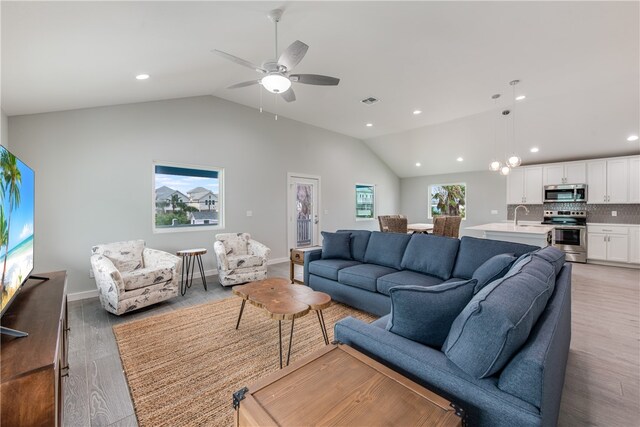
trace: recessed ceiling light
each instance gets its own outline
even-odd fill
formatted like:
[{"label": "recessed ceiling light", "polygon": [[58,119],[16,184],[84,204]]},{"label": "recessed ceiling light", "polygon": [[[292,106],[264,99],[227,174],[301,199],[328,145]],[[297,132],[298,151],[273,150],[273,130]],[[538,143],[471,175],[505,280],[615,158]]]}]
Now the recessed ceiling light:
[{"label": "recessed ceiling light", "polygon": [[531,153],[537,153],[539,150],[539,148],[537,147],[532,147],[530,150]]},{"label": "recessed ceiling light", "polygon": [[418,161],[415,165],[416,167],[420,167],[421,165],[420,161],[419,163]]},{"label": "recessed ceiling light", "polygon": [[627,141],[631,142],[636,141],[639,139],[638,135],[630,135],[627,139]]},{"label": "recessed ceiling light", "polygon": [[413,113],[414,115],[418,115],[422,113],[422,111],[420,110],[414,110]]},{"label": "recessed ceiling light", "polygon": [[459,162],[462,162],[464,159],[462,157],[458,157],[456,160]]},{"label": "recessed ceiling light", "polygon": [[371,123],[367,123],[366,125],[367,127],[371,127],[374,125]]},{"label": "recessed ceiling light", "polygon": [[149,78],[150,76],[147,74],[138,74],[140,75],[136,75],[136,79],[139,80],[145,80]]},{"label": "recessed ceiling light", "polygon": [[519,95],[521,96],[517,96],[515,99],[518,101],[524,100],[527,97],[524,95]]}]

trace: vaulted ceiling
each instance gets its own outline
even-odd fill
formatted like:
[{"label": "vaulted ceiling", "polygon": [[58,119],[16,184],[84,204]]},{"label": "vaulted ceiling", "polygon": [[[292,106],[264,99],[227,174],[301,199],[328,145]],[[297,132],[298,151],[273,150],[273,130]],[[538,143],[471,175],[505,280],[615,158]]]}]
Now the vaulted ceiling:
[{"label": "vaulted ceiling", "polygon": [[[400,177],[485,169],[490,159],[514,148],[528,163],[639,152],[638,143],[627,143],[626,136],[640,132],[640,35],[638,2],[121,2],[2,2],[2,107],[8,116],[209,94],[277,114],[364,140]],[[279,45],[281,49],[298,38],[311,47],[295,72],[333,75],[342,78],[339,87],[294,85],[298,101],[287,104],[256,86],[229,91],[226,86],[258,77],[256,73],[211,54],[211,49],[220,49],[257,63],[274,57],[274,25],[266,18],[269,10],[279,7],[286,9],[279,27]],[[516,104],[516,140],[508,128],[514,115],[504,117],[499,113],[512,103],[510,80],[521,79],[516,92],[526,94],[526,99]],[[358,101],[372,95],[381,101],[369,107]],[[149,80],[136,81],[135,74],[150,73]],[[490,98],[495,92],[503,95],[496,105]],[[536,154],[528,152],[533,145],[541,150]]]}]

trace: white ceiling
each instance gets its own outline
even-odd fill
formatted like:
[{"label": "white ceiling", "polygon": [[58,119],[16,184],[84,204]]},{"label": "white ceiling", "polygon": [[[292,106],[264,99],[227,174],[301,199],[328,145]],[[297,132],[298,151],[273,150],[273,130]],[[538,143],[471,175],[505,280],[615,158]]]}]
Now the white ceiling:
[{"label": "white ceiling", "polygon": [[[498,113],[511,100],[509,80],[522,79],[517,89],[528,97],[517,106],[517,148],[529,164],[533,162],[638,152],[638,143],[627,143],[627,135],[640,132],[640,31],[638,2],[73,2],[2,2],[2,108],[8,116],[210,94],[255,108],[261,103],[258,87],[227,90],[228,85],[257,78],[258,74],[209,53],[214,47],[258,63],[274,56],[273,25],[265,15],[276,6],[286,8],[278,31],[281,49],[299,38],[311,47],[295,72],[333,75],[342,78],[339,87],[319,87],[294,84],[298,101],[287,105],[264,91],[263,103],[266,110],[307,123],[362,139],[401,177],[483,169],[492,156],[505,150],[494,146],[494,123],[497,115],[502,136],[497,145],[504,146],[504,120]],[[383,101],[367,107],[358,101],[372,95]],[[504,95],[496,109],[489,96],[498,92]],[[134,75],[145,72],[152,76],[148,81],[135,81]],[[530,144],[541,147],[536,156],[527,151]],[[424,111],[415,117],[413,109]],[[465,162],[454,161],[460,155]]]}]

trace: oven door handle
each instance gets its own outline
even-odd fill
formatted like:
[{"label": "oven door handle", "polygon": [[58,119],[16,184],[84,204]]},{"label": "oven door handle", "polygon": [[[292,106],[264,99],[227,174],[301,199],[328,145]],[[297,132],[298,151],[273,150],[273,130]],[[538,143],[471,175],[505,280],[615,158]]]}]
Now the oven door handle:
[{"label": "oven door handle", "polygon": [[562,225],[555,225],[554,227],[555,230],[562,229],[586,229],[586,226],[574,226],[566,225],[568,226]]}]

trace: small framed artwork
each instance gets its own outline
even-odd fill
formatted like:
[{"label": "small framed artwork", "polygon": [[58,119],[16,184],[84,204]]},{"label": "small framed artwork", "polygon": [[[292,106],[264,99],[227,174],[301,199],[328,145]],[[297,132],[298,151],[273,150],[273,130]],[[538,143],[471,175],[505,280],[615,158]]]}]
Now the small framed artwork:
[{"label": "small framed artwork", "polygon": [[356,221],[375,220],[375,186],[370,184],[355,184],[356,206]]}]

